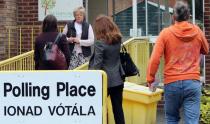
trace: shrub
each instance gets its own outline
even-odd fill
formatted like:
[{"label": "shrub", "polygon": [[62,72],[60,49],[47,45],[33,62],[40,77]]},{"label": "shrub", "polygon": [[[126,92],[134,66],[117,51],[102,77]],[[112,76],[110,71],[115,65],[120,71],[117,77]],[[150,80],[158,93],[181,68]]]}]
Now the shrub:
[{"label": "shrub", "polygon": [[210,86],[205,86],[207,87],[203,88],[202,93],[201,101],[201,105],[200,112],[201,110],[200,123],[203,124],[210,124]]}]

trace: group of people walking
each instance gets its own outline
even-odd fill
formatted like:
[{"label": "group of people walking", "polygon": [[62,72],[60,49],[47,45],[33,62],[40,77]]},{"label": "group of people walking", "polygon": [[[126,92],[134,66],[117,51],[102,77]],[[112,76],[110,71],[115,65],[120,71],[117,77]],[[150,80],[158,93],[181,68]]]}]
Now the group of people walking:
[{"label": "group of people walking", "polygon": [[[200,54],[208,54],[209,50],[209,45],[203,33],[199,27],[189,22],[190,13],[189,8],[187,3],[182,1],[177,1],[174,7],[174,14],[173,16],[174,24],[162,30],[157,39],[148,65],[147,76],[148,87],[151,87],[155,80],[155,75],[157,71],[161,57],[164,56],[165,63],[164,64],[164,94],[165,106],[166,124],[178,124],[180,118],[179,113],[180,108],[183,108],[184,114],[184,119],[186,124],[198,124],[199,118],[201,89],[200,78]],[[65,68],[71,70],[89,61],[89,69],[104,70],[108,76],[108,93],[111,99],[115,121],[116,124],[125,124],[123,109],[122,105],[124,81],[122,66],[120,60],[120,52],[122,40],[122,34],[117,26],[110,17],[103,15],[98,16],[95,20],[92,29],[92,26],[85,21],[85,9],[82,7],[78,7],[73,12],[75,19],[67,23],[64,28],[61,38],[59,39],[58,46],[65,56],[68,68]],[[35,55],[34,57],[36,70],[53,70],[54,68],[48,64],[44,63],[42,59],[43,57],[43,51],[44,47],[47,42],[54,42],[58,34],[57,20],[53,15],[49,15],[44,18],[42,29],[42,33],[36,38],[35,47]],[[91,46],[94,45],[93,51],[91,53]]]}]

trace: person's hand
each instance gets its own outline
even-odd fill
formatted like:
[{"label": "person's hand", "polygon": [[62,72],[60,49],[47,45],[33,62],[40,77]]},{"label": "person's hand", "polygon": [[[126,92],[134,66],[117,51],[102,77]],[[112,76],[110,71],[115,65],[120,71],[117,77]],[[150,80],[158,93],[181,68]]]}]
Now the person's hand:
[{"label": "person's hand", "polygon": [[147,87],[150,87],[152,83],[153,82],[155,81],[147,81]]},{"label": "person's hand", "polygon": [[155,92],[159,83],[156,81],[155,81],[151,83],[148,83],[149,90],[152,92]]},{"label": "person's hand", "polygon": [[67,39],[68,43],[74,43],[74,38],[73,37],[69,37],[69,39],[67,36]]},{"label": "person's hand", "polygon": [[80,42],[78,38],[74,38],[73,41],[75,43],[79,44]]},{"label": "person's hand", "polygon": [[148,87],[152,86],[150,85],[152,84],[147,82],[146,85]]}]

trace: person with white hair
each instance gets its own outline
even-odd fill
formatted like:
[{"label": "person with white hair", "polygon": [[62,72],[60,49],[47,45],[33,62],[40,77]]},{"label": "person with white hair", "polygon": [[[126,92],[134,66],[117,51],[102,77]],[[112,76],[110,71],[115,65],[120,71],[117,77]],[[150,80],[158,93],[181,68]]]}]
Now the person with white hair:
[{"label": "person with white hair", "polygon": [[91,45],[93,45],[94,41],[94,35],[93,30],[91,25],[86,22],[85,18],[86,14],[85,9],[84,7],[77,7],[73,12],[74,17],[75,19],[66,24],[66,25],[64,28],[63,33],[66,34],[68,43],[69,43],[70,54],[71,56],[69,67],[69,69],[73,69],[83,64],[89,60],[91,53]]}]

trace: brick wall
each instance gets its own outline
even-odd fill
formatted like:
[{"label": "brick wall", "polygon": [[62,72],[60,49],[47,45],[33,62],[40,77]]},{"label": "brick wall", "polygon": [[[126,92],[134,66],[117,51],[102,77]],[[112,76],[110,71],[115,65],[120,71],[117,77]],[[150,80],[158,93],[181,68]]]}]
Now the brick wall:
[{"label": "brick wall", "polygon": [[[204,20],[205,34],[208,41],[210,44],[210,0],[204,0]],[[210,54],[206,56],[206,81],[209,85],[210,84]]]},{"label": "brick wall", "polygon": [[[10,48],[11,50],[10,57],[12,57],[25,52],[30,51],[33,47],[34,41],[36,36],[40,33],[41,33],[41,28],[42,22],[38,20],[38,0],[0,0],[0,52],[0,60],[7,59],[9,56],[8,52],[9,30],[7,29],[10,29]],[[67,22],[61,21],[58,22],[59,30],[61,31],[66,23]],[[85,0],[83,0],[83,3],[85,3]]]},{"label": "brick wall", "polygon": [[[18,4],[17,2],[18,8],[18,16],[17,20],[18,26],[20,26],[22,29],[22,38],[21,38],[23,42],[22,43],[21,47],[23,48],[22,51],[23,52],[29,51],[33,48],[32,44],[34,44],[35,37],[41,32],[42,21],[38,21],[38,0],[18,0]],[[59,27],[63,27],[66,23],[67,22],[58,22]]]},{"label": "brick wall", "polygon": [[[33,38],[40,32],[39,27],[41,26],[41,22],[38,22],[38,0],[1,0],[0,3],[0,33],[0,60],[6,59],[10,57],[12,57],[24,52],[29,51],[32,49],[32,44],[31,42],[32,38],[31,31],[32,33],[31,27],[36,27],[33,32],[34,32],[34,36]],[[8,49],[10,43],[10,55]],[[22,32],[22,34],[19,33]],[[22,41],[22,43],[19,42]],[[20,29],[21,26],[21,31]],[[10,35],[10,40],[9,38]],[[19,49],[21,48],[22,50]]]},{"label": "brick wall", "polygon": [[[4,59],[8,57],[8,47],[9,41],[8,34],[9,30],[6,30],[8,26],[9,27],[18,25],[17,24],[16,21],[17,13],[16,15],[17,8],[17,4],[16,0],[1,0],[0,3],[0,33],[0,60]],[[16,51],[12,50],[15,48],[16,44],[15,40],[16,38],[16,32],[11,30],[10,40],[11,48],[12,49],[11,54],[16,54]]]},{"label": "brick wall", "polygon": [[18,25],[39,25],[42,23],[38,22],[37,23],[38,17],[38,0],[18,0],[18,21],[17,19]]},{"label": "brick wall", "polygon": [[[23,53],[24,52],[29,51],[31,50],[33,46],[32,45],[34,41],[34,40],[37,35],[41,30],[40,31],[41,26],[41,22],[38,21],[38,0],[18,0],[18,4],[17,2],[18,8],[17,6],[18,12],[17,10],[18,14],[17,21],[19,27],[21,27],[22,37],[21,35],[21,40],[22,42],[20,47],[20,43],[18,47],[19,47],[23,48],[21,52]],[[33,37],[32,35],[33,33]]]}]

